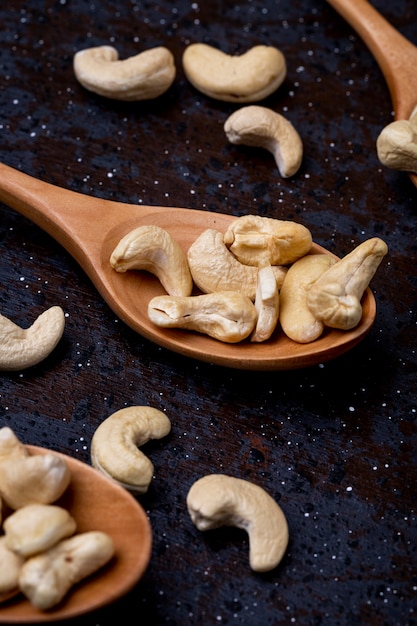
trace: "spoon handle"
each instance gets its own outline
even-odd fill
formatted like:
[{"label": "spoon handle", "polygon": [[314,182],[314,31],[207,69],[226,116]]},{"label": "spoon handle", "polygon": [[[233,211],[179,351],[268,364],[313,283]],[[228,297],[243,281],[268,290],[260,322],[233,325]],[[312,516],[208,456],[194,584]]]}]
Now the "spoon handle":
[{"label": "spoon handle", "polygon": [[367,0],[326,0],[352,27],[363,40],[376,60],[384,76],[390,92],[396,119],[408,119],[417,101],[417,48],[388,22]]}]

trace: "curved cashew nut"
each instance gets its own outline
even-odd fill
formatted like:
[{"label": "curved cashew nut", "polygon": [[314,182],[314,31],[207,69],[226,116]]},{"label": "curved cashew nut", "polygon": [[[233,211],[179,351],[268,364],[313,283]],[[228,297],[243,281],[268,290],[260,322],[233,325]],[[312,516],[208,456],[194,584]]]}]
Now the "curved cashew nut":
[{"label": "curved cashew nut", "polygon": [[19,574],[25,559],[17,554],[12,550],[7,547],[5,536],[0,536],[0,561],[1,565],[0,570],[0,602],[7,600],[15,595],[19,592],[18,584]]},{"label": "curved cashew nut", "polygon": [[27,448],[20,441],[10,427],[6,426],[0,428],[0,464],[11,459],[15,459],[27,457],[29,454]]},{"label": "curved cashew nut", "polygon": [[417,173],[417,124],[413,125],[409,120],[396,120],[386,126],[380,133],[377,139],[376,145],[378,158],[382,164],[389,168],[397,170]]},{"label": "curved cashew nut", "polygon": [[91,457],[92,465],[130,491],[140,494],[146,493],[153,476],[154,468],[152,462],[137,448],[152,439],[160,439],[168,435],[171,429],[171,424],[169,419],[162,411],[148,406],[130,406],[116,412],[102,422],[94,432],[91,443]]},{"label": "curved cashew nut", "polygon": [[189,513],[193,522],[199,530],[203,531],[224,526],[234,526],[244,529],[249,535],[250,551],[249,555],[250,565],[254,571],[263,572],[268,571],[276,567],[283,557],[287,547],[289,538],[288,526],[284,513],[272,497],[260,487],[248,481],[221,474],[211,474],[203,477],[195,482],[190,489],[187,496],[187,505]]},{"label": "curved cashew nut", "polygon": [[312,236],[310,231],[303,225],[293,221],[282,220],[254,215],[246,215],[238,218],[230,224],[224,235],[224,242],[227,247],[241,263],[260,267],[264,265],[289,265],[310,251],[312,244]]},{"label": "curved cashew nut", "polygon": [[0,314],[0,370],[14,371],[27,368],[37,364],[46,358],[55,348],[62,336],[65,325],[64,313],[61,307],[53,306],[42,313],[29,328],[23,329],[4,316]]},{"label": "curved cashew nut", "polygon": [[261,45],[255,46],[241,55],[229,55],[207,44],[196,43],[190,45],[185,49],[182,60],[184,72],[190,83],[201,92],[210,97],[229,102],[255,102],[265,98],[276,90],[282,83],[286,76],[286,64],[284,55],[276,47]]},{"label": "curved cashew nut", "polygon": [[30,504],[49,504],[55,501],[64,493],[70,482],[71,474],[67,464],[64,459],[53,453],[48,453],[44,455],[31,455],[21,458],[12,458],[0,463],[0,493],[4,501],[11,508],[15,510]]},{"label": "curved cashew nut", "polygon": [[234,144],[265,148],[273,155],[279,171],[282,177],[287,178],[293,176],[300,168],[303,156],[303,145],[300,136],[290,121],[278,113],[265,107],[253,105],[240,108],[229,116],[224,125],[224,131],[229,141]]},{"label": "curved cashew nut", "polygon": [[154,225],[145,225],[137,228],[125,235],[117,245],[110,257],[110,264],[118,272],[124,272],[132,269],[148,271],[158,277],[162,285],[170,296],[188,296],[192,293],[193,283],[186,256],[179,244],[165,229]]},{"label": "curved cashew nut", "polygon": [[45,552],[30,558],[23,564],[19,574],[19,588],[35,607],[41,610],[47,610],[59,603],[73,586],[105,565],[113,556],[115,552],[115,546],[110,536],[100,531],[90,531],[75,535],[60,542]]},{"label": "curved cashew nut", "polygon": [[127,101],[136,101],[156,98],[169,89],[175,78],[176,70],[172,53],[166,48],[162,46],[147,50],[123,60],[119,60],[118,50],[111,46],[105,45],[78,51],[74,56],[73,65],[75,75],[80,84],[88,90],[108,98]]},{"label": "curved cashew nut", "polygon": [[312,284],[307,295],[307,303],[313,315],[327,326],[344,330],[352,329],[360,322],[362,315],[362,307],[360,301],[366,288],[369,284],[383,258],[389,252],[386,243],[378,237],[367,240],[358,246],[342,259],[333,265]]},{"label": "curved cashew nut", "polygon": [[148,307],[148,316],[153,323],[163,328],[180,328],[200,332],[227,343],[235,343],[247,338],[254,328],[257,317],[256,309],[252,301],[245,295],[236,291],[220,291],[207,294],[185,297],[158,296],[150,300]]},{"label": "curved cashew nut", "polygon": [[[193,243],[190,247],[187,254],[188,262],[192,277],[198,288],[205,293],[210,293],[220,291],[239,291],[254,301],[256,296],[258,267],[242,264],[229,250],[224,243],[224,237],[222,233],[213,229],[206,229]],[[274,266],[273,269],[279,289],[282,285],[287,269],[280,266]]]},{"label": "curved cashew nut", "polygon": [[280,292],[280,309],[279,320],[283,331],[292,340],[299,343],[308,343],[316,340],[323,332],[325,324],[314,316],[307,304],[307,294],[312,284],[335,263],[336,259],[325,254],[311,254],[297,260],[289,269]]}]

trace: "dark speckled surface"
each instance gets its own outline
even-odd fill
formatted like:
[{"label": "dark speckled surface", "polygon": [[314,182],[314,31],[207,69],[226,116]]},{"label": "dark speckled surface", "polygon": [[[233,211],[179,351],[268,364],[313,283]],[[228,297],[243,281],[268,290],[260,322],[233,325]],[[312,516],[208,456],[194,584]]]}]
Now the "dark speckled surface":
[{"label": "dark speckled surface", "polygon": [[[247,2],[134,1],[16,0],[0,8],[0,160],[34,176],[85,193],[126,202],[208,209],[236,215],[251,213],[304,222],[317,242],[341,256],[366,238],[381,236],[391,251],[371,284],[377,301],[377,319],[369,336],[351,352],[326,364],[299,371],[259,373],[230,370],[188,360],[147,342],[117,320],[76,263],[48,236],[4,205],[0,206],[0,312],[24,326],[48,306],[60,304],[67,313],[65,335],[55,352],[41,364],[27,371],[0,374],[0,425],[10,425],[24,442],[59,450],[88,463],[91,437],[100,421],[128,404],[149,404],[167,412],[173,428],[167,439],[146,445],[156,469],[149,493],[139,498],[152,523],[154,542],[151,564],[140,584],[116,605],[74,621],[74,626],[114,625],[122,613],[124,625],[327,625],[407,626],[417,622],[416,440],[417,192],[405,174],[389,171],[378,163],[374,144],[380,129],[391,120],[391,105],[385,81],[365,45],[324,0],[254,0]],[[233,146],[226,142],[222,124],[235,107],[202,96],[185,81],[180,57],[187,43],[201,40],[234,54],[260,43],[278,46],[286,56],[289,74],[281,88],[263,103],[288,116],[303,137],[305,154],[302,167],[294,179],[281,180],[269,153]],[[258,483],[278,500],[288,519],[291,543],[279,568],[261,576],[249,570],[247,537],[243,531],[220,529],[203,535],[193,527],[184,505],[188,489],[199,476],[221,471]],[[162,43],[173,50],[178,76],[171,90],[156,102],[128,104],[106,100],[85,91],[73,78],[72,57],[79,48],[112,43],[123,58]],[[407,37],[417,44],[417,12],[415,0],[379,1],[374,4]]]}]

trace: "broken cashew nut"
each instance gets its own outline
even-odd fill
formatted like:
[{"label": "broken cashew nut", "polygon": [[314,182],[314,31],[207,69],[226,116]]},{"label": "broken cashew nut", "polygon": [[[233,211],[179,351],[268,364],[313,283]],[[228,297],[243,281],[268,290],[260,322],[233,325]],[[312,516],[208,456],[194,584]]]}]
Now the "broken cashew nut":
[{"label": "broken cashew nut", "polygon": [[192,485],[187,496],[187,507],[192,520],[196,527],[202,531],[218,528],[222,526],[234,526],[244,529],[249,535],[249,554],[250,566],[254,571],[263,572],[273,569],[279,564],[283,557],[287,547],[289,538],[288,525],[283,511],[271,496],[262,488],[248,481],[221,474],[211,474],[201,478]]},{"label": "broken cashew nut", "polygon": [[[188,250],[187,257],[189,266],[193,280],[199,289],[206,294],[219,291],[239,291],[254,301],[256,296],[258,268],[241,263],[230,251],[225,245],[223,233],[214,229],[206,229],[193,243]],[[278,265],[273,267],[279,290],[283,282],[287,269]]]},{"label": "broken cashew nut", "polygon": [[283,82],[287,73],[285,58],[281,51],[272,46],[258,45],[250,49],[241,55],[229,55],[218,49],[204,43],[195,43],[190,45],[185,49],[182,60],[184,72],[190,83],[203,94],[216,99],[229,102],[253,102],[261,100],[273,93]]},{"label": "broken cashew nut", "polygon": [[114,250],[110,258],[110,264],[118,272],[124,272],[128,270],[145,270],[157,276],[167,293],[176,296],[190,296],[193,288],[193,283],[186,256],[179,244],[165,229],[154,225],[147,225],[136,228],[123,237]]},{"label": "broken cashew nut", "polygon": [[250,342],[262,342],[268,340],[274,331],[277,325],[279,317],[279,304],[280,298],[276,279],[271,265],[259,268],[258,275],[256,296],[254,304],[257,314],[257,319],[255,327],[250,337]]},{"label": "broken cashew nut", "polygon": [[112,540],[106,533],[99,531],[90,531],[75,535],[58,543],[47,551],[28,559],[23,565],[19,574],[19,588],[35,607],[41,610],[47,610],[59,603],[73,586],[105,565],[114,556],[115,548]]},{"label": "broken cashew nut", "polygon": [[253,215],[246,215],[238,218],[231,223],[225,233],[223,239],[226,246],[241,264],[261,267],[265,265],[277,266],[282,265],[289,265],[310,251],[312,244],[312,234],[305,226],[295,222]]},{"label": "broken cashew nut", "polygon": [[273,156],[282,178],[288,178],[294,175],[300,168],[303,156],[303,145],[300,135],[290,121],[278,113],[266,107],[254,105],[240,108],[229,116],[224,125],[224,131],[229,141],[233,144],[263,148],[269,151]]},{"label": "broken cashew nut", "polygon": [[227,343],[234,343],[242,341],[249,336],[254,329],[257,317],[256,309],[249,297],[237,291],[218,291],[212,293],[186,297],[158,296],[150,300],[148,307],[148,317],[157,326],[165,328],[178,328],[196,331]]},{"label": "broken cashew nut", "polygon": [[91,443],[91,458],[93,466],[128,490],[140,494],[146,493],[151,482],[154,470],[154,466],[148,457],[138,448],[152,439],[160,439],[168,435],[171,429],[171,424],[169,419],[162,411],[148,406],[130,406],[116,412],[102,422],[94,432]]},{"label": "broken cashew nut", "polygon": [[280,292],[280,308],[279,319],[283,332],[292,340],[298,343],[308,343],[316,340],[323,333],[324,324],[313,315],[307,303],[307,294],[312,284],[335,263],[336,259],[326,254],[311,254],[299,259],[289,268]]},{"label": "broken cashew nut", "polygon": [[29,328],[24,329],[17,325],[5,316],[0,315],[0,370],[9,371],[14,371],[28,368],[37,364],[46,358],[55,348],[62,336],[65,325],[65,317],[62,308],[58,306],[53,306],[42,313]]},{"label": "broken cashew nut", "polygon": [[161,95],[169,89],[175,79],[176,71],[173,54],[166,48],[161,46],[146,50],[136,55],[120,61],[118,51],[112,46],[105,45],[78,51],[74,56],[73,63],[74,73],[80,84],[88,90],[108,98],[127,101],[135,101],[153,99]]},{"label": "broken cashew nut", "polygon": [[312,285],[307,294],[307,303],[310,310],[315,317],[329,327],[345,330],[353,329],[360,322],[362,315],[361,299],[364,292],[388,250],[386,243],[379,238],[375,237],[365,241],[336,263],[320,276]]},{"label": "broken cashew nut", "polygon": [[402,171],[417,173],[417,106],[408,120],[396,120],[386,126],[380,133],[377,139],[376,145],[378,158],[382,164],[389,168]]}]

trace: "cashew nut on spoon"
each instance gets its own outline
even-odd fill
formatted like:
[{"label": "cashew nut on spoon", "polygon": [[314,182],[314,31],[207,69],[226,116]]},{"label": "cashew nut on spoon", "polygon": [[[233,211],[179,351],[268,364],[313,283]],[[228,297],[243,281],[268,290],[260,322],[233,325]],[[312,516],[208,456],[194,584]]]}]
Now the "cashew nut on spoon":
[{"label": "cashew nut on spoon", "polygon": [[269,571],[277,566],[284,556],[288,544],[289,536],[287,521],[282,510],[272,497],[262,488],[248,481],[222,474],[211,474],[201,478],[192,485],[187,496],[187,507],[193,522],[199,530],[204,531],[225,526],[235,526],[243,529],[249,534],[249,555],[250,565],[253,570],[259,572]]}]

